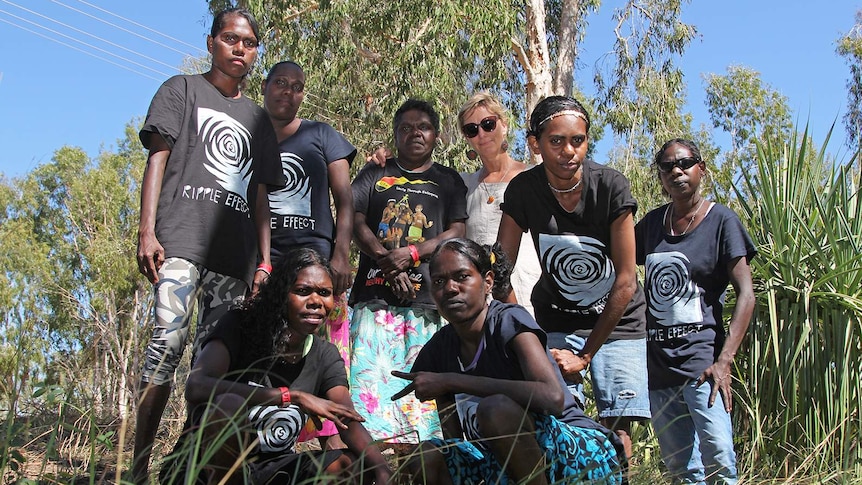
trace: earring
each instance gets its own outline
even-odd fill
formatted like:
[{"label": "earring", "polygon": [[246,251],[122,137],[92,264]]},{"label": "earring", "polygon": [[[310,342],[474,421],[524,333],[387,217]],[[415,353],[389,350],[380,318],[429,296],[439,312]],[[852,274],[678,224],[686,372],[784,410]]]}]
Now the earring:
[{"label": "earring", "polygon": [[501,148],[504,152],[508,150],[509,146],[508,142],[505,139],[502,143]]},{"label": "earring", "polygon": [[478,157],[478,153],[474,150],[469,148],[466,152],[466,157],[470,160],[476,160]]}]

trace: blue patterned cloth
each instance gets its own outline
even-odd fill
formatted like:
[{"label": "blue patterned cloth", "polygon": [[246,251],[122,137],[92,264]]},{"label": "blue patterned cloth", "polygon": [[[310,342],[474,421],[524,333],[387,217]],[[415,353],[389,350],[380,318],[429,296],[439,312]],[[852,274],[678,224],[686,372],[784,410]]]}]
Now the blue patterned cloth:
[{"label": "blue patterned cloth", "polygon": [[[621,468],[613,444],[603,433],[597,430],[574,427],[560,421],[555,417],[546,415],[535,416],[536,440],[545,451],[546,467],[545,473],[549,483],[556,484],[582,483],[615,484],[622,483]],[[455,484],[477,484],[482,483],[515,485],[515,482],[506,476],[503,467],[491,453],[469,442],[459,439],[432,439],[428,441],[433,444],[443,453],[449,472]]]}]

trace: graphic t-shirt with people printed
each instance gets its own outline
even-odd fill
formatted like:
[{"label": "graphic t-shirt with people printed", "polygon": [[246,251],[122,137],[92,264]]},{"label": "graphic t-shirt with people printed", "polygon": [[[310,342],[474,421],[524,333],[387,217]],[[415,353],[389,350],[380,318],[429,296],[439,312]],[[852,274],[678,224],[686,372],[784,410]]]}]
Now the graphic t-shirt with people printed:
[{"label": "graphic t-shirt with people printed", "polygon": [[[624,176],[615,170],[585,159],[582,166],[582,187],[581,200],[571,213],[562,208],[549,188],[544,166],[540,165],[522,172],[509,183],[501,209],[515,221],[523,231],[529,230],[542,268],[542,274],[532,293],[532,300],[536,319],[546,332],[573,332],[583,337],[588,337],[605,306],[616,275],[610,255],[610,226],[615,219],[627,211],[636,212],[637,205]],[[610,339],[636,339],[645,337],[643,289],[639,285]]]},{"label": "graphic t-shirt with people printed", "polygon": [[[401,170],[394,159],[388,159],[384,168],[369,164],[357,176],[352,184],[355,210],[365,214],[368,227],[376,234],[381,244],[389,250],[423,242],[445,231],[452,221],[466,220],[466,187],[457,171],[435,163],[424,172],[416,173]],[[416,299],[411,302],[401,301],[394,295],[373,259],[363,253],[360,257],[359,269],[351,293],[351,304],[358,302],[377,302],[395,306],[416,306],[435,309],[428,285],[429,277],[427,260],[407,271],[416,291]]]},{"label": "graphic t-shirt with people printed", "polygon": [[245,280],[250,286],[258,254],[257,235],[254,223],[254,216],[258,184],[284,186],[275,134],[268,116],[264,110],[246,97],[226,98],[201,75],[179,75],[168,79],[159,89],[151,102],[145,122],[139,135],[144,147],[149,147],[151,135],[160,134],[171,150],[165,169],[157,208],[155,230],[157,238],[165,249],[165,258],[179,257],[202,265],[211,271]]},{"label": "graphic t-shirt with people printed", "polygon": [[646,267],[644,288],[647,302],[648,356],[649,388],[658,389],[682,385],[690,379],[696,378],[716,360],[726,337],[723,321],[723,308],[729,280],[726,264],[738,257],[754,258],[756,251],[753,242],[735,213],[721,204],[712,204],[701,223],[685,235],[672,236],[666,233],[664,219],[668,205],[652,210],[636,225],[637,261]]},{"label": "graphic t-shirt with people printed", "polygon": [[272,257],[274,263],[286,252],[297,246],[312,247],[327,258],[331,257],[335,234],[335,226],[330,205],[330,188],[328,172],[329,163],[345,158],[351,164],[356,154],[356,148],[333,128],[325,123],[302,119],[297,132],[280,143],[282,169],[287,181],[286,187],[269,192],[271,217]]}]

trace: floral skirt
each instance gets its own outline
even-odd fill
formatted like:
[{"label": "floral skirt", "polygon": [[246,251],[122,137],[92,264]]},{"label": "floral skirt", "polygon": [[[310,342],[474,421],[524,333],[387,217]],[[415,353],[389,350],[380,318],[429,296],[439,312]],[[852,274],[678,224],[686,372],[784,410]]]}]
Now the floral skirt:
[{"label": "floral skirt", "polygon": [[415,443],[442,435],[434,401],[419,402],[412,393],[394,402],[390,398],[410,383],[391,375],[392,370],[409,372],[420,350],[445,322],[435,310],[420,308],[386,306],[388,305],[357,303],[354,308],[350,329],[351,357],[350,390],[355,409],[367,420],[363,423],[373,439],[396,443]]},{"label": "floral skirt", "polygon": [[[349,378],[350,374],[349,329],[352,310],[347,304],[347,293],[336,298],[335,306],[329,315],[325,324],[321,327],[320,332],[325,339],[337,347],[345,364],[345,369]],[[318,431],[310,418],[299,436],[300,443],[319,437],[327,437],[339,434],[333,422],[322,418],[322,428]]]}]

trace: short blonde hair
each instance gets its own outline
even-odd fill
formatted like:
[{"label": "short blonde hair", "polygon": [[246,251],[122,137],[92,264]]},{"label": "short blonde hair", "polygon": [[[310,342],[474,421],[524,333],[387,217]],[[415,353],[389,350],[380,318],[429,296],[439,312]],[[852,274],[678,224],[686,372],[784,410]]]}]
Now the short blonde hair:
[{"label": "short blonde hair", "polygon": [[480,91],[470,97],[466,103],[461,108],[458,114],[459,129],[464,123],[464,119],[470,111],[482,106],[502,120],[505,124],[509,125],[509,120],[507,112],[499,100],[488,91]]}]

